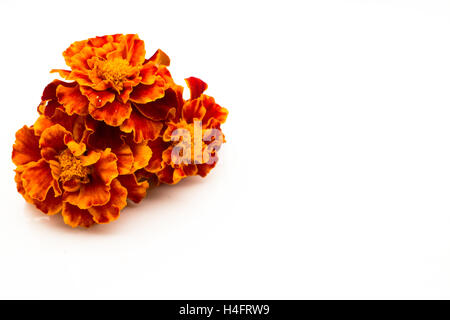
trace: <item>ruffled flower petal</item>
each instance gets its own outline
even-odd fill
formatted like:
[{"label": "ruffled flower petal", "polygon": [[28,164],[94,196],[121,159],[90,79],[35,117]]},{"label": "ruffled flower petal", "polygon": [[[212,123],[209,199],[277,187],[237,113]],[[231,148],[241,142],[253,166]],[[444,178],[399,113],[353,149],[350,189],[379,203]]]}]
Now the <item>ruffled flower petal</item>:
[{"label": "ruffled flower petal", "polygon": [[91,215],[88,210],[82,209],[69,203],[65,202],[62,208],[62,214],[65,224],[66,224],[72,227],[76,227],[80,226],[85,227],[89,227],[95,223]]},{"label": "ruffled flower petal", "polygon": [[110,148],[107,148],[105,151],[101,152],[101,155],[99,159],[93,166],[93,174],[101,180],[105,185],[109,185],[113,179],[117,177],[118,175],[117,163],[117,159],[116,155],[112,153]]},{"label": "ruffled flower petal", "polygon": [[101,224],[108,223],[117,219],[120,214],[120,210],[126,207],[127,189],[121,185],[119,181],[116,179],[112,181],[110,193],[111,193],[110,201],[106,204],[101,206],[94,206],[89,208],[89,211],[93,218],[95,222]]},{"label": "ruffled flower petal", "polygon": [[83,166],[87,167],[92,165],[96,163],[100,158],[102,154],[101,153],[96,151],[90,150],[86,155],[80,156],[80,159]]},{"label": "ruffled flower petal", "polygon": [[146,140],[152,140],[156,139],[159,135],[163,127],[163,123],[150,120],[143,116],[138,112],[132,112],[129,119],[124,122],[120,128],[124,132],[128,133],[133,132],[133,138],[136,143],[140,143]]},{"label": "ruffled flower petal", "polygon": [[65,110],[68,115],[73,115],[74,113],[80,115],[88,115],[88,107],[89,101],[85,96],[81,94],[80,89],[78,85],[74,86],[69,86],[59,85],[56,90],[56,95],[59,103],[64,106]]},{"label": "ruffled flower petal", "polygon": [[43,159],[42,159],[28,167],[23,171],[22,176],[23,187],[26,193],[30,198],[35,199],[41,201],[45,200],[48,192],[54,183],[54,180],[49,166],[47,162]]},{"label": "ruffled flower petal", "polygon": [[17,166],[26,164],[33,161],[37,161],[41,158],[40,154],[39,143],[39,137],[36,136],[33,129],[25,126],[16,132],[16,139],[14,145],[13,144],[12,159]]},{"label": "ruffled flower petal", "polygon": [[143,143],[137,144],[131,143],[130,145],[133,155],[133,161],[132,172],[145,167],[149,164],[148,163],[152,156],[152,151],[150,147],[148,146],[146,142],[141,142]]},{"label": "ruffled flower petal", "polygon": [[162,51],[163,50],[158,49],[149,60],[149,61],[154,62],[157,66],[161,65],[165,66],[169,66],[170,64],[170,59],[167,54]]},{"label": "ruffled flower petal", "polygon": [[40,210],[44,213],[48,215],[52,215],[56,214],[60,212],[62,208],[62,197],[60,196],[55,196],[55,193],[53,189],[50,189],[48,192],[46,197],[44,201],[40,201],[33,199],[33,204]]},{"label": "ruffled flower petal", "polygon": [[99,179],[92,179],[89,183],[85,184],[81,184],[79,191],[75,192],[65,192],[63,195],[63,200],[75,206],[77,206],[81,209],[87,209],[93,206],[98,206],[105,205],[110,199],[110,186],[105,184]]},{"label": "ruffled flower petal", "polygon": [[117,100],[112,101],[114,102],[108,102],[104,106],[100,108],[90,107],[89,108],[90,113],[93,118],[100,121],[105,121],[105,123],[111,126],[119,126],[127,119],[128,119],[132,111],[132,106],[128,103],[123,103]]},{"label": "ruffled flower petal", "polygon": [[68,131],[58,124],[56,124],[44,130],[40,138],[39,143],[41,149],[41,153],[43,158],[49,160],[54,159],[59,153],[67,148],[64,139],[66,135],[72,135]]},{"label": "ruffled flower petal", "polygon": [[154,101],[163,97],[165,92],[166,87],[166,83],[161,77],[157,77],[154,83],[150,85],[141,84],[135,87],[130,95],[129,99],[133,102],[141,104],[146,104],[146,103]]},{"label": "ruffled flower petal", "polygon": [[133,163],[134,159],[132,150],[131,149],[128,145],[124,143],[123,145],[117,148],[113,149],[113,153],[116,155],[117,159],[117,168],[120,176],[121,175],[126,174],[130,174],[132,171]]},{"label": "ruffled flower petal", "polygon": [[186,82],[191,94],[191,100],[200,97],[207,88],[207,84],[200,79],[194,77],[190,77],[185,79]]},{"label": "ruffled flower petal", "polygon": [[122,186],[124,186],[127,190],[129,199],[136,203],[139,203],[146,196],[147,190],[149,187],[149,183],[146,181],[139,182],[134,174],[130,174],[128,175],[122,175],[118,177],[119,180]]},{"label": "ruffled flower petal", "polygon": [[115,98],[115,94],[114,92],[106,91],[97,91],[91,88],[86,86],[81,86],[80,89],[82,94],[87,97],[90,103],[90,104],[96,108],[100,108],[104,106],[105,106],[105,104],[113,102]]}]

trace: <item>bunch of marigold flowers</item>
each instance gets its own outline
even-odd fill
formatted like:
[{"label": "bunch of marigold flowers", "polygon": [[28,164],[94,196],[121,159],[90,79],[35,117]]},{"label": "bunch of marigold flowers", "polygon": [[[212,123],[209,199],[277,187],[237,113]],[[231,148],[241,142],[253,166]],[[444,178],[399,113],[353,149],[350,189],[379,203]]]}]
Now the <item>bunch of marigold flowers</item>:
[{"label": "bunch of marigold flowers", "polygon": [[12,155],[15,166],[17,189],[25,199],[46,214],[51,215],[61,212],[65,223],[73,227],[107,223],[117,219],[129,200],[138,203],[145,197],[148,188],[162,184],[175,184],[185,177],[196,175],[205,177],[217,163],[217,152],[224,140],[220,126],[226,121],[228,110],[216,104],[214,98],[204,94],[207,84],[195,77],[185,79],[190,92],[189,100],[183,100],[183,87],[174,83],[168,68],[171,60],[162,50],[158,50],[146,60],[144,42],[136,35],[116,34],[75,42],[62,53],[70,70],[52,70],[60,75],[65,81],[55,79],[45,87],[38,109],[39,117],[31,127],[24,126],[17,133]]}]

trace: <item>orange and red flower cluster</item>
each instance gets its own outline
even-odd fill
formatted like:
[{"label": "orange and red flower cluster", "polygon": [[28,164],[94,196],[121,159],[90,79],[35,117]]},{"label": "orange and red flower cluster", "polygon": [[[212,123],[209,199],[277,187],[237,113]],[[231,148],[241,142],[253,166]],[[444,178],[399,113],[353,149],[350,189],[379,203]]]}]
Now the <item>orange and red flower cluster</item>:
[{"label": "orange and red flower cluster", "polygon": [[[220,127],[226,121],[228,110],[216,104],[214,98],[203,94],[208,85],[199,79],[193,77],[185,79],[191,95],[188,100],[183,100],[183,87],[175,84],[168,69],[170,59],[161,49],[146,60],[144,42],[135,35],[125,35],[120,34],[93,38],[73,43],[63,54],[69,70],[54,70],[66,81],[54,80],[44,89],[38,109],[39,117],[31,127],[25,126],[17,132],[11,159],[17,167],[15,179],[18,190],[25,199],[46,214],[51,215],[61,212],[65,223],[73,227],[81,226],[88,227],[96,223],[108,223],[118,218],[128,199],[138,203],[145,197],[148,188],[162,183],[175,184],[185,177],[195,175],[206,176],[215,165],[216,153],[224,139]],[[200,140],[178,135],[179,129],[192,134],[195,130],[200,135]],[[187,144],[189,148],[179,148],[179,144]]]}]

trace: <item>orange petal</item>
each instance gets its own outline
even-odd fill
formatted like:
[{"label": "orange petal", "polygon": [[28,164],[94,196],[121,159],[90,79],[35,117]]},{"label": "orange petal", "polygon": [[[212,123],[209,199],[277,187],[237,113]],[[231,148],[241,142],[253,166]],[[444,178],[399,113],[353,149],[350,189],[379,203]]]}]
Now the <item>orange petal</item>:
[{"label": "orange petal", "polygon": [[113,152],[117,157],[117,166],[119,174],[120,175],[127,174],[131,173],[131,172],[133,165],[133,153],[131,149],[127,144],[124,144],[120,147],[116,148],[112,150]]},{"label": "orange petal", "polygon": [[111,126],[119,126],[127,119],[128,119],[132,111],[132,106],[128,103],[122,103],[118,100],[114,100],[114,101],[110,103],[106,103],[104,107],[98,108],[91,106],[89,107],[89,111],[92,117],[97,120],[102,121],[102,120],[107,124]]},{"label": "orange petal", "polygon": [[173,184],[177,184],[180,181],[187,176],[182,168],[175,168],[173,172]]},{"label": "orange petal", "polygon": [[62,197],[60,196],[56,196],[52,188],[48,192],[46,197],[44,201],[33,200],[33,204],[40,210],[44,213],[48,215],[53,215],[61,211],[62,205]]},{"label": "orange petal", "polygon": [[64,85],[59,85],[56,90],[56,95],[59,103],[64,106],[65,110],[68,115],[71,115],[75,113],[81,115],[87,115],[88,111],[88,100],[85,96],[81,94],[79,86],[70,87],[62,86]]},{"label": "orange petal", "polygon": [[51,173],[50,168],[47,162],[43,159],[42,159],[25,169],[22,175],[23,187],[27,195],[32,198],[40,201],[44,201],[50,188],[51,188],[54,183],[54,179]]},{"label": "orange petal", "polygon": [[22,174],[25,169],[29,166],[33,164],[34,163],[29,163],[29,164],[21,166],[20,166],[14,170],[15,172],[15,179],[17,190],[24,198],[26,201],[31,203],[32,201],[32,199],[28,196],[27,195],[24,188],[23,187]]},{"label": "orange petal", "polygon": [[12,160],[17,166],[26,164],[32,161],[37,161],[41,158],[40,154],[39,145],[39,137],[36,136],[33,129],[25,126],[17,131],[15,136],[16,138],[15,142],[13,146],[12,156]]},{"label": "orange petal", "polygon": [[84,41],[78,41],[71,44],[63,53],[63,55],[67,63],[70,67],[71,59],[74,55],[78,53],[86,46],[87,42],[87,40],[82,40]]},{"label": "orange petal", "polygon": [[80,89],[81,93],[88,98],[89,102],[96,108],[98,108],[103,107],[106,103],[111,102],[113,102],[115,97],[115,93],[108,91],[96,91],[93,89],[89,87],[85,86],[81,86]]},{"label": "orange petal", "polygon": [[105,185],[109,185],[113,179],[118,176],[117,161],[117,156],[112,153],[110,148],[106,148],[104,152],[103,150],[99,159],[93,166],[93,175],[99,178]]},{"label": "orange petal", "polygon": [[145,58],[145,46],[144,41],[140,40],[137,34],[131,34],[125,36],[128,52],[127,58],[131,65],[140,65],[144,62]]},{"label": "orange petal", "polygon": [[135,87],[130,95],[130,100],[136,103],[144,104],[161,98],[164,96],[165,86],[166,86],[165,82],[161,77],[157,77],[156,82],[150,85],[141,84]]},{"label": "orange petal", "polygon": [[56,124],[44,130],[40,138],[39,143],[41,150],[41,154],[46,160],[50,160],[55,158],[57,154],[66,149],[67,147],[65,143],[64,139],[66,135],[70,135],[70,133],[60,125]]},{"label": "orange petal", "polygon": [[196,120],[202,120],[204,116],[206,113],[206,109],[202,104],[200,99],[193,99],[195,100],[190,100],[185,103],[182,109],[182,117],[185,121],[189,123],[193,123]]},{"label": "orange petal", "polygon": [[94,221],[101,224],[108,223],[117,219],[120,214],[120,210],[126,206],[127,189],[121,185],[119,181],[116,179],[111,182],[111,194],[110,201],[106,205],[98,206],[94,206],[88,209],[90,213],[93,217]]},{"label": "orange petal", "polygon": [[82,226],[85,227],[90,227],[94,222],[92,217],[88,210],[84,210],[77,207],[68,203],[64,203],[62,209],[62,214],[64,221],[64,223],[69,225],[72,227]]},{"label": "orange petal", "polygon": [[137,143],[141,143],[145,140],[153,140],[157,138],[162,130],[163,124],[162,122],[153,121],[142,116],[139,112],[133,111],[130,116],[130,118],[125,121],[120,128],[124,132],[128,133],[133,132],[134,141]]},{"label": "orange petal", "polygon": [[58,124],[65,128],[67,130],[73,132],[74,138],[79,134],[78,132],[80,128],[84,130],[84,117],[75,114],[71,116],[67,115],[64,110],[60,109],[55,109],[51,115],[47,115],[45,114],[41,116],[36,122],[34,126],[35,132],[37,135],[41,135],[44,130],[53,125]]},{"label": "orange petal", "polygon": [[185,79],[186,82],[189,89],[190,89],[191,97],[190,99],[195,99],[199,97],[207,88],[207,84],[200,79],[194,77],[190,77]]},{"label": "orange petal", "polygon": [[85,184],[81,184],[79,191],[75,192],[65,192],[63,196],[63,200],[77,206],[81,209],[87,209],[93,206],[98,206],[105,205],[110,199],[110,186],[105,185],[100,179],[93,178],[89,183]]},{"label": "orange petal", "polygon": [[80,156],[80,158],[82,165],[86,167],[92,165],[97,162],[100,158],[102,153],[91,150],[90,150],[87,155],[83,156]]},{"label": "orange petal", "polygon": [[210,127],[211,123],[211,120],[215,120],[219,122],[220,123],[225,123],[226,120],[228,115],[228,110],[215,103],[215,99],[211,97],[203,94],[202,99],[202,105],[206,108],[206,112],[203,118],[203,125]]},{"label": "orange petal", "polygon": [[133,163],[132,172],[145,167],[147,166],[150,159],[152,155],[152,151],[151,149],[147,144],[147,142],[143,142],[139,144],[131,144],[130,146],[133,153]]},{"label": "orange petal", "polygon": [[170,59],[167,54],[162,51],[163,50],[158,49],[149,60],[150,61],[154,62],[157,65],[162,65],[169,66],[170,64]]},{"label": "orange petal", "polygon": [[71,71],[67,70],[59,69],[53,69],[49,72],[52,73],[58,73],[62,78],[67,79],[69,78]]},{"label": "orange petal", "polygon": [[156,81],[158,68],[153,62],[147,62],[140,71],[139,75],[141,78],[141,83],[148,85],[151,85]]},{"label": "orange petal", "polygon": [[66,147],[64,140],[66,135],[72,135],[65,128],[58,124],[56,124],[46,129],[45,129],[40,138],[39,142],[40,148],[53,148],[57,150],[64,150]]},{"label": "orange petal", "polygon": [[146,196],[146,192],[150,184],[146,181],[138,182],[136,177],[133,173],[129,175],[122,175],[118,177],[119,180],[122,185],[123,186],[127,189],[128,193],[128,198],[133,201],[133,202],[138,203]]},{"label": "orange petal", "polygon": [[[123,89],[120,93],[119,96],[122,102],[127,103],[129,99],[129,97],[133,89],[133,87],[129,85],[125,85],[124,83],[124,87]],[[137,78],[136,78],[137,80],[139,79]]]},{"label": "orange petal", "polygon": [[70,134],[66,134],[64,137],[64,142],[67,147],[72,153],[73,155],[78,157],[84,154],[86,150],[86,146],[85,143],[81,142],[80,143],[76,142]]},{"label": "orange petal", "polygon": [[33,125],[34,131],[36,135],[40,136],[44,130],[53,125],[54,124],[52,120],[47,117],[43,115],[42,115],[40,116],[39,116],[35,123]]},{"label": "orange petal", "polygon": [[78,143],[73,140],[72,141],[68,141],[67,144],[68,149],[72,152],[73,155],[78,157],[82,155],[86,150],[86,145],[83,143]]}]

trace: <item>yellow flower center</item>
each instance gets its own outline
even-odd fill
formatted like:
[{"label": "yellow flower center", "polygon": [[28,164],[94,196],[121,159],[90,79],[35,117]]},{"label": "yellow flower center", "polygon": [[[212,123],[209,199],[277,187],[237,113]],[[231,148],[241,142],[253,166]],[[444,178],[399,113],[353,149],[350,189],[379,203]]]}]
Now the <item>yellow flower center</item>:
[{"label": "yellow flower center", "polygon": [[82,165],[81,160],[74,156],[70,150],[66,148],[58,157],[60,165],[60,179],[64,182],[72,179],[73,178],[78,178],[82,182],[87,182],[88,180],[89,168]]},{"label": "yellow flower center", "polygon": [[130,66],[128,61],[124,59],[118,58],[110,60],[102,60],[98,59],[95,64],[96,73],[98,77],[104,80],[110,81],[116,89],[123,90],[123,82],[131,75],[136,71],[137,71],[136,67]]}]

